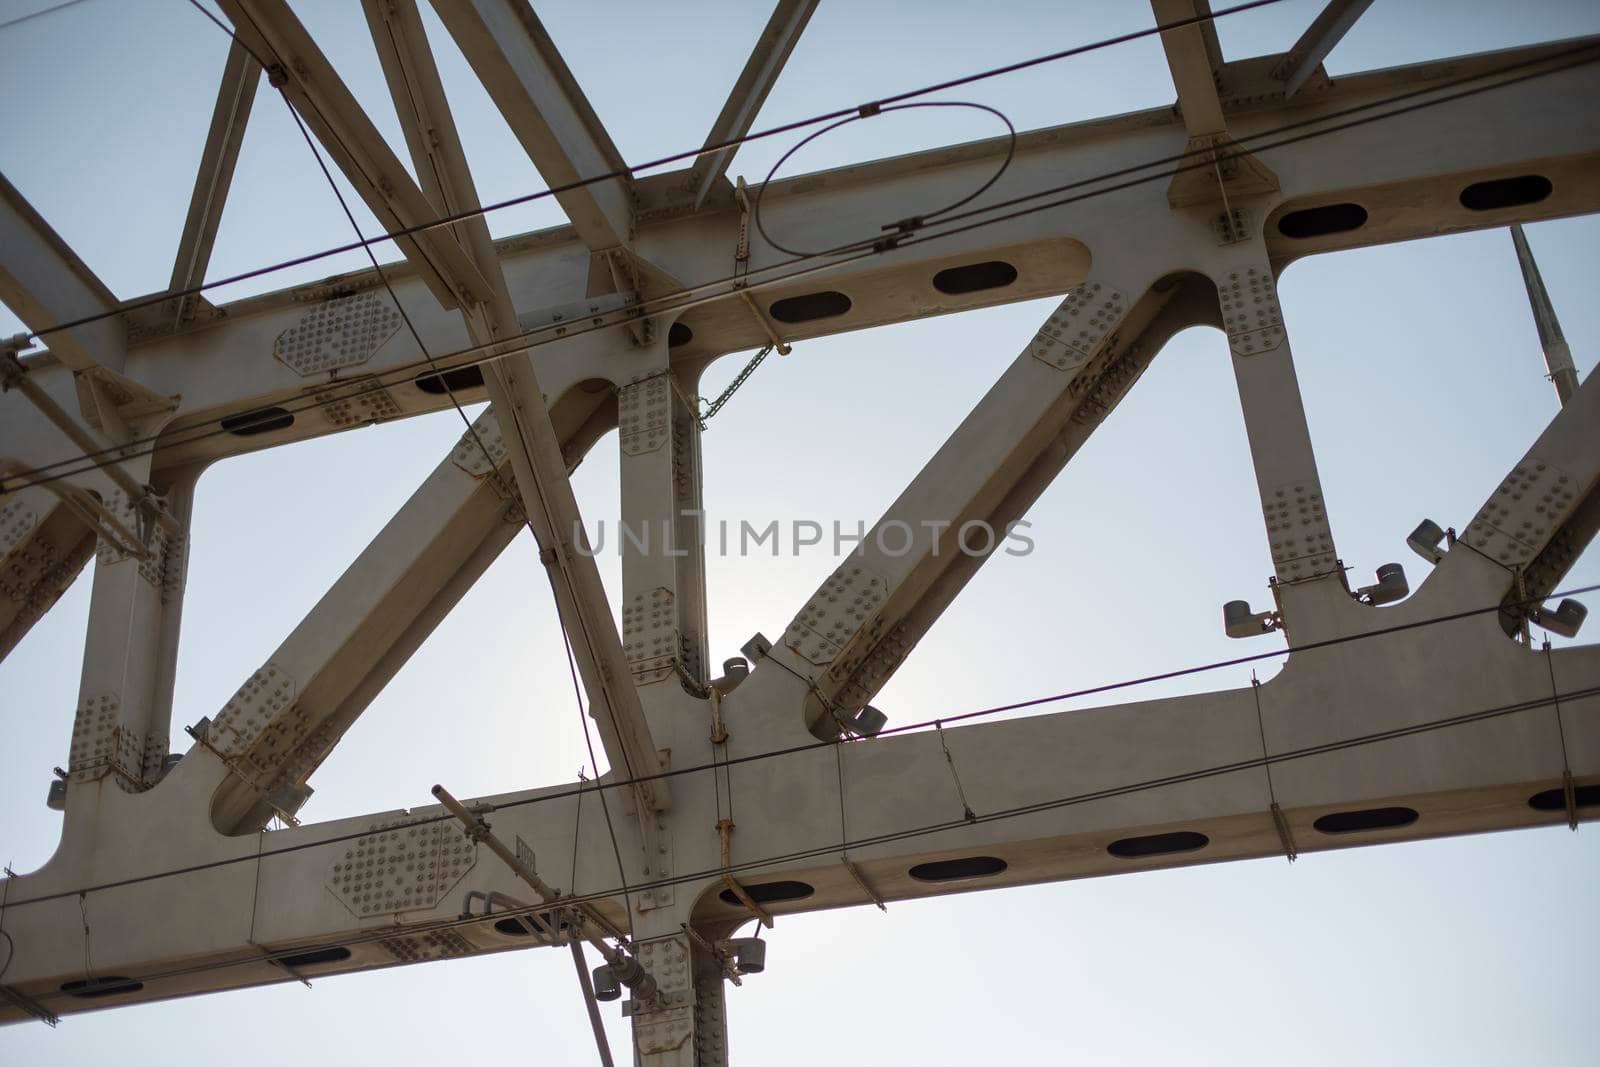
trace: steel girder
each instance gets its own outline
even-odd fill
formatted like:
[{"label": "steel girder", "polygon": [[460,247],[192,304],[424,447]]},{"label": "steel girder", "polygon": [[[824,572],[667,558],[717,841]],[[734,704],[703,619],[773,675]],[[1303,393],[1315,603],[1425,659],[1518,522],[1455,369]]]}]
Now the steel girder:
[{"label": "steel girder", "polygon": [[[640,209],[618,207],[604,183],[571,198],[574,227],[488,244],[481,223],[427,231],[411,264],[386,271],[433,362],[382,308],[371,272],[231,305],[217,322],[130,313],[122,372],[154,396],[181,396],[152,453],[121,460],[183,519],[186,487],[212,459],[441,406],[447,368],[468,400],[492,396],[500,420],[520,403],[504,376],[525,373],[519,421],[550,427],[542,460],[496,444],[485,416],[263,667],[169,769],[164,738],[183,573],[175,535],[157,563],[101,545],[63,845],[47,866],[10,884],[6,928],[17,943],[0,1020],[136,1001],[509,948],[550,940],[502,917],[463,916],[472,893],[519,893],[517,880],[428,807],[253,834],[268,813],[290,814],[339,736],[507,540],[559,449],[568,468],[595,437],[620,423],[625,518],[669,525],[685,555],[624,554],[626,677],[651,739],[681,769],[793,747],[789,754],[727,768],[742,805],[726,868],[713,827],[722,814],[707,773],[675,777],[672,809],[619,825],[633,914],[624,903],[608,841],[570,829],[595,791],[558,787],[489,798],[497,835],[577,860],[574,886],[614,922],[631,922],[672,996],[634,1017],[641,1063],[718,1063],[723,1055],[720,984],[680,923],[714,939],[748,916],[724,878],[803,885],[777,912],[1590,817],[1592,810],[1546,811],[1529,798],[1600,777],[1600,727],[1585,713],[1600,692],[1600,656],[1592,646],[1540,653],[1508,640],[1492,612],[1407,628],[1510,598],[1532,568],[1550,588],[1592,534],[1600,484],[1600,386],[1592,375],[1488,498],[1413,597],[1382,612],[1353,598],[1336,559],[1275,286],[1284,263],[1315,252],[1597,210],[1599,41],[1572,42],[1347,78],[1296,94],[1229,93],[1212,36],[1199,30],[1167,35],[1181,106],[1028,134],[987,203],[1028,195],[1091,172],[1151,178],[1060,192],[1097,192],[1091,211],[1066,203],[833,261],[785,279],[783,256],[756,243],[750,260],[761,303],[827,290],[849,298],[841,315],[793,324],[799,338],[1065,291],[1068,297],[880,521],[918,530],[911,552],[853,556],[823,586],[720,707],[735,729],[723,744],[708,739],[702,559],[694,550],[700,474],[694,413],[682,399],[709,360],[764,339],[732,285],[646,308],[688,340],[636,344],[637,292],[591,296],[590,251],[623,244],[680,279],[714,278],[738,239],[738,206],[684,204],[685,174],[630,185]],[[971,519],[1001,525],[1022,514],[1177,330],[1199,323],[1227,332],[1276,572],[1275,607],[1297,652],[1261,687],[833,744],[985,558],[950,551]],[[763,197],[769,227],[829,248],[987,175],[1005,146],[988,141],[781,182]],[[521,6],[480,4],[451,29],[485,82],[541,115],[523,141],[551,180],[609,145],[536,23],[494,31]],[[285,88],[344,167],[392,172],[325,62],[282,5],[238,2],[257,45],[298,66]],[[28,469],[72,456],[47,420],[8,395],[0,455]],[[373,205],[389,223],[475,204],[458,150],[444,145],[445,182]],[[84,913],[143,916],[95,935],[96,968],[129,981],[96,1000],[75,999]],[[76,398],[83,351],[62,344],[21,364],[31,383],[62,406]],[[932,290],[935,271],[997,259],[1017,268],[1014,284],[955,297]],[[1474,209],[1461,194],[1474,184],[1533,174],[1549,181],[1547,196]],[[306,341],[306,325],[347,317],[375,323],[355,348],[332,354]],[[1353,203],[1365,221],[1308,234],[1285,217]],[[520,331],[539,345],[472,379],[465,365]],[[1361,125],[1398,93],[1474,94]],[[430,877],[396,890],[380,854],[420,854]],[[982,874],[940,883],[912,874],[918,864],[949,861]],[[204,373],[207,352],[256,352],[229,376]],[[1413,811],[1412,821],[1378,827],[1371,812]],[[1172,160],[1199,162],[1178,196]],[[210,424],[255,411],[242,435]]]}]

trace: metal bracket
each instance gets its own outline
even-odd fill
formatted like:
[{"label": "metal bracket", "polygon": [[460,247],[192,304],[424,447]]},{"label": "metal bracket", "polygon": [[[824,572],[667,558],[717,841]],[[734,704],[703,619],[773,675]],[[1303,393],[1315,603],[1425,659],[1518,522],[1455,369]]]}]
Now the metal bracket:
[{"label": "metal bracket", "polygon": [[759,307],[746,289],[741,287],[738,291],[743,302],[761,327],[772,347],[776,349],[780,355],[788,355],[792,350],[791,346],[783,341],[768,317]]},{"label": "metal bracket", "polygon": [[1297,859],[1298,851],[1286,818],[1277,802],[1272,802],[1270,808],[1273,820],[1283,849],[1287,859],[1292,863]]},{"label": "metal bracket", "polygon": [[722,818],[717,821],[716,826],[719,835],[722,866],[722,878],[726,886],[752,914],[758,921],[769,929],[773,928],[774,922],[772,915],[752,898],[746,889],[731,873],[731,835],[735,823],[730,819]]},{"label": "metal bracket", "polygon": [[1249,239],[1250,233],[1251,214],[1246,208],[1230,208],[1212,217],[1212,225],[1219,247],[1240,243]]},{"label": "metal bracket", "polygon": [[884,900],[866,880],[863,874],[855,863],[847,858],[843,858],[842,863],[858,886],[872,901],[880,911],[886,912],[887,908]]},{"label": "metal bracket", "polygon": [[735,261],[739,263],[747,263],[750,256],[749,232],[752,213],[746,181],[743,176],[737,176],[735,184],[734,196],[740,210],[740,216],[735,254]]},{"label": "metal bracket", "polygon": [[[595,252],[591,256],[588,290],[592,296],[607,292],[637,294],[630,304],[636,306],[646,287],[643,268],[639,261],[625,249],[618,247]],[[629,319],[625,324],[634,345],[640,348],[648,347],[655,339],[655,319],[646,316]]]},{"label": "metal bracket", "polygon": [[1245,198],[1276,192],[1280,187],[1277,176],[1253,155],[1242,148],[1226,132],[1190,137],[1185,147],[1184,160],[1168,189],[1168,204],[1174,208],[1201,206],[1223,201],[1228,197]]},{"label": "metal bracket", "polygon": [[32,1017],[54,1028],[59,1022],[58,1016],[28,996],[8,986],[0,984],[0,998],[8,1002]]}]

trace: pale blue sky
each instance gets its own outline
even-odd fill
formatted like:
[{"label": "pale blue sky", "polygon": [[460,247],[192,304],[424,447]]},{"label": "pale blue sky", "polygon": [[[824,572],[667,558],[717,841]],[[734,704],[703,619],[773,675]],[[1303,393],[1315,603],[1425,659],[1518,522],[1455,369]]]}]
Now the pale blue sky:
[{"label": "pale blue sky", "polygon": [[[779,920],[765,972],[729,994],[736,1063],[1082,1062],[1264,1064],[1591,1064],[1600,1058],[1596,831],[1589,827],[1482,836],[1012,890]],[[1224,337],[1209,329],[1179,336],[1029,515],[1037,551],[988,563],[877,701],[901,723],[1240,653],[1220,632],[1221,602],[1264,598],[1270,566]],[[1357,576],[1398,558],[1418,580],[1426,568],[1402,543],[1423,516],[1460,528],[1555,410],[1507,234],[1498,230],[1308,259],[1287,270],[1282,297],[1336,537]],[[164,286],[227,42],[183,0],[91,0],[0,32],[0,168],[120,296]],[[0,1030],[0,1063],[267,1064],[527,1057],[548,1063],[593,1062],[587,1026],[564,955],[516,953],[148,1006]],[[763,366],[705,435],[707,508],[715,518],[874,519],[1035,331],[1051,300],[805,343]],[[449,412],[222,462],[200,482],[173,730],[218,710],[456,440],[461,424]],[[308,821],[425,802],[434,780],[465,796],[570,780],[586,758],[547,588],[522,535],[377,700],[316,777]],[[1075,4],[824,1],[757,125],[771,124],[1150,24],[1140,0]],[[768,12],[765,2],[592,3],[536,4],[625,159],[642,160],[699,144]],[[32,870],[53,850],[60,818],[42,805],[51,766],[65,763],[89,596],[85,577],[0,667],[0,859]],[[349,239],[346,223],[280,102],[262,89],[213,262],[216,277]],[[1379,1],[1329,60],[1335,73],[1600,31],[1600,6],[1585,2],[1464,3]],[[1021,130],[1171,102],[1174,92],[1154,39],[983,84],[964,94],[1004,110]],[[778,632],[835,561],[815,548],[796,558],[710,558],[712,659],[731,655],[753,631]],[[1582,374],[1600,353],[1600,219],[1532,225],[1528,231]],[[491,201],[543,186],[428,10],[424,10],[483,198]],[[399,153],[406,155],[356,2],[295,4]],[[941,125],[911,117],[840,132],[793,161],[808,170],[990,133],[978,118]],[[1230,58],[1284,49],[1316,13],[1316,2],[1290,2],[1225,21],[1218,29]],[[617,515],[615,435],[597,445],[575,478],[590,519]],[[1237,670],[1127,693],[1125,699],[1240,685],[1249,675]],[[354,255],[241,287],[228,298],[363,265]],[[497,235],[563,221],[553,204],[492,217]],[[758,181],[789,141],[741,151],[732,170]],[[783,441],[822,414],[842,431],[810,442],[804,464]],[[735,354],[711,371],[702,391],[713,395],[744,360]],[[1567,584],[1600,582],[1600,558],[1589,552]],[[43,4],[0,1],[0,23]],[[616,1008],[607,1009],[615,1048],[627,1047]],[[1399,412],[1374,415],[1378,395],[1401,399]],[[616,599],[615,556],[601,568]],[[0,337],[21,327],[0,308]]]}]

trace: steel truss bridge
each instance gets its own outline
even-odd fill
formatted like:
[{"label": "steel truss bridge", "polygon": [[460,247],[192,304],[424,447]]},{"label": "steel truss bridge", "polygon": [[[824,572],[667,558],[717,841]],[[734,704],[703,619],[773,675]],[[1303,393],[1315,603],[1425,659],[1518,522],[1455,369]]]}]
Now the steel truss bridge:
[{"label": "steel truss bridge", "polygon": [[[362,0],[419,180],[415,182],[284,0],[221,0],[232,43],[169,289],[135,301],[116,298],[9,183],[0,184],[0,296],[32,332],[7,343],[0,415],[0,655],[11,650],[92,559],[92,600],[70,759],[53,797],[65,810],[62,844],[45,868],[6,880],[0,1020],[16,1021],[301,978],[535,946],[571,951],[602,1049],[597,1001],[626,995],[637,1064],[725,1064],[725,989],[761,966],[762,943],[732,936],[752,918],[1194,863],[1594,819],[1600,799],[1600,649],[1540,647],[1529,625],[1571,634],[1583,609],[1549,601],[1600,524],[1600,383],[1578,382],[1526,247],[1520,247],[1561,408],[1475,512],[1411,538],[1431,568],[1413,591],[1401,573],[1353,588],[1340,561],[1321,490],[1275,280],[1299,256],[1600,211],[1600,38],[1572,40],[1330,79],[1320,62],[1368,4],[1334,0],[1285,53],[1225,60],[1206,0],[1152,0],[1177,104],[743,187],[725,173],[816,4],[780,0],[700,151],[647,178],[625,165],[527,0],[437,0],[438,15],[570,220],[569,226],[492,241],[414,0]],[[1257,603],[1227,606],[1231,634],[1283,631],[1293,650],[1282,672],[1261,686],[936,729],[885,728],[873,697],[994,549],[956,540],[1021,518],[1177,332],[1197,324],[1226,331],[1275,573]],[[697,383],[723,354],[1061,293],[1061,304],[878,521],[912,530],[909,552],[870,534],[772,639],[752,638],[745,662],[707,663]],[[314,773],[377,693],[524,525],[534,532],[611,772],[600,779],[421,807],[303,826],[295,819]],[[487,399],[490,407],[231,701],[174,742],[169,733],[192,489],[206,465],[225,457]],[[245,127],[262,83],[286,99],[329,166],[342,173],[399,244],[405,261],[217,307],[201,286]],[[676,555],[624,546],[619,629],[586,545],[567,472],[609,430],[619,429],[623,522],[673,530]],[[950,790],[952,744],[983,809],[930,825],[923,797]],[[84,973],[84,903],[98,915],[136,917],[95,933],[93,974]],[[575,885],[554,887],[536,857],[576,855]],[[905,205],[952,203],[984,189],[957,210],[906,219]],[[764,233],[805,234],[797,255],[777,249]],[[724,788],[740,796],[736,829],[720,804]],[[898,98],[828,116],[871,118]],[[592,815],[603,798],[618,841]]]}]

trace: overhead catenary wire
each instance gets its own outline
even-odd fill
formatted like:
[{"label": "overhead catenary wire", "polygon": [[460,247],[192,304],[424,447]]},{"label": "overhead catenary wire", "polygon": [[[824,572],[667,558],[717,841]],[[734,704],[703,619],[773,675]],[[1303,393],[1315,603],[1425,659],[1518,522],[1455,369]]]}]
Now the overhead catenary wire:
[{"label": "overhead catenary wire", "polygon": [[[570,640],[563,631],[563,645],[577,704],[580,722],[595,782],[600,783],[601,777],[591,735],[583,706],[583,700]],[[628,881],[605,791],[602,786],[596,792],[601,805],[605,824],[616,862],[631,935],[633,928],[633,912]],[[575,830],[573,869],[573,887],[576,888],[577,855],[578,843]],[[574,805],[581,816],[581,795]]]},{"label": "overhead catenary wire", "polygon": [[[868,741],[820,740],[677,768],[638,778],[589,783],[496,804],[494,810],[503,811],[580,797],[596,790],[628,788],[641,782],[664,780],[814,751],[840,744],[870,743],[878,738],[928,729],[937,721],[946,725],[1169,681],[1238,666],[1243,666],[1444,624],[1501,611],[1504,605],[1499,603],[1284,648],[1186,666],[1057,693],[919,721],[884,729]],[[103,891],[257,860],[257,852],[248,853],[41,895],[11,902],[12,908],[75,896],[81,892]],[[366,837],[371,830],[359,830],[303,842],[260,853],[262,858],[271,858]],[[1527,601],[1522,606],[1553,598],[1576,596],[1600,590],[1599,583],[1554,592],[1548,597]],[[451,821],[453,816],[443,814],[419,818],[414,825]],[[649,887],[641,882],[633,886],[635,892]],[[1573,696],[1565,693],[1558,697],[1565,701]]]},{"label": "overhead catenary wire", "polygon": [[[861,112],[830,124],[812,133],[787,150],[772,167],[755,193],[751,207],[751,220],[764,240],[774,249],[796,258],[806,258],[827,253],[800,251],[781,244],[771,236],[764,223],[762,215],[762,202],[765,191],[784,164],[807,145],[830,132],[856,122],[891,113],[917,109],[935,109],[950,108],[978,110],[993,115],[1004,124],[1006,131],[1006,150],[998,167],[982,184],[959,199],[943,207],[891,222],[881,227],[883,231],[911,232],[942,216],[950,214],[981,196],[997,183],[1009,168],[1015,156],[1018,138],[1015,126],[1003,112],[989,105],[966,101],[929,101],[863,108]],[[883,239],[885,249],[892,247],[893,238]]]},{"label": "overhead catenary wire", "polygon": [[14,17],[0,23],[0,31],[7,30],[19,25],[48,15],[52,15],[63,10],[85,2],[85,0],[58,0],[58,2],[37,10]]},{"label": "overhead catenary wire", "polygon": [[[884,239],[875,235],[822,251],[687,286],[643,300],[620,312],[605,313],[583,327],[554,322],[501,340],[466,346],[433,358],[407,361],[379,371],[351,389],[340,389],[338,381],[326,386],[344,400],[384,390],[424,367],[446,362],[444,373],[463,370],[554,341],[571,339],[664,313],[685,311],[745,291],[760,291],[875,256]],[[1264,151],[1310,140],[1593,63],[1600,55],[1594,44],[1528,59],[1471,75],[1236,138],[1238,150]],[[1193,171],[1213,169],[1218,160],[1218,149],[1206,148],[1187,151],[1059,185],[944,219],[940,228],[895,239],[894,246],[902,248],[949,237]],[[222,423],[261,410],[253,405],[172,431],[41,465],[0,480],[0,494],[69,477],[112,464],[116,459],[141,456],[231,433]],[[1054,194],[1074,190],[1185,158],[1196,162],[1136,177],[990,218],[979,218],[958,227],[950,224]],[[1504,81],[1494,81],[1380,114],[1371,114],[1325,129],[1304,128],[1520,71],[1527,73]],[[281,408],[281,413],[294,414],[318,407],[323,402],[320,391],[297,406]],[[818,259],[828,262],[776,274],[782,268]],[[1275,141],[1270,139],[1295,130],[1306,131]],[[767,274],[774,276],[752,282],[748,277]],[[508,353],[505,346],[528,342]],[[1222,162],[1234,154],[1223,150]]]},{"label": "overhead catenary wire", "polygon": [[[977,815],[972,823],[964,818],[939,821],[845,841],[845,847],[858,848],[889,844],[983,824],[988,824],[1217,777],[1467,725],[1547,707],[1558,700],[1571,701],[1600,697],[1600,685],[1556,693],[1550,696],[1471,710],[1458,714],[1259,757],[1211,765],[1169,775],[1057,797]],[[810,859],[824,859],[838,855],[842,844],[835,842],[733,864],[731,871],[743,872]],[[259,957],[246,957],[234,960],[216,961],[130,977],[128,982],[153,982],[262,962]],[[393,937],[395,928],[386,927],[320,944],[294,946],[293,952],[367,944]],[[635,890],[672,887],[717,877],[722,868],[710,868],[634,885]],[[482,915],[469,915],[403,926],[409,936],[484,922]],[[620,890],[614,889],[561,898],[565,906],[595,903],[616,896]],[[499,919],[545,910],[549,905],[533,905],[496,912]],[[71,995],[63,991],[47,991],[33,995],[36,1001],[47,1001]],[[44,899],[16,902],[12,906]]]},{"label": "overhead catenary wire", "polygon": [[[1156,25],[899,93],[874,101],[837,109],[622,168],[587,176],[570,182],[473,208],[443,215],[431,221],[389,231],[370,239],[361,239],[250,270],[182,290],[171,290],[119,305],[116,309],[77,318],[24,336],[35,339],[86,325],[117,315],[300,266],[356,250],[410,236],[601,183],[627,177],[674,163],[690,162],[707,155],[872,109],[967,85],[1116,46],[1182,28],[1277,4],[1284,0],[1252,0],[1234,6]],[[211,11],[199,7],[210,18],[232,34]]]}]

